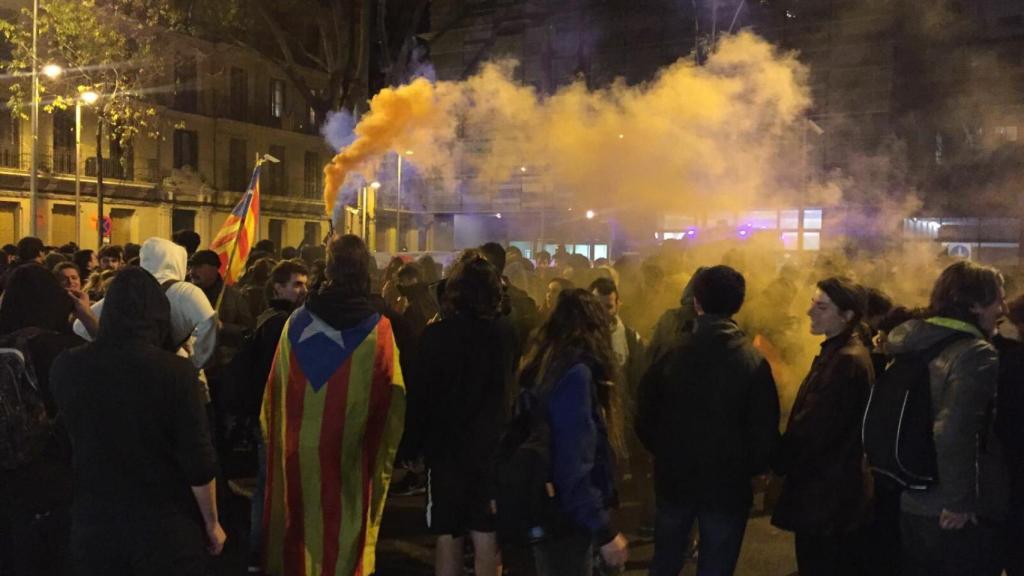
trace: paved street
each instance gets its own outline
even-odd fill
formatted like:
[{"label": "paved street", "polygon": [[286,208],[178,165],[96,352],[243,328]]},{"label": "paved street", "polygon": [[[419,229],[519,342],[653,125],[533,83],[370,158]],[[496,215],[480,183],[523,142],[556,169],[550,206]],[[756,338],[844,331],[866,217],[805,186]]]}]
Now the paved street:
[{"label": "paved street", "polygon": [[[423,497],[390,497],[385,516],[378,551],[377,575],[382,576],[432,576],[433,547],[431,538],[426,534],[423,525]],[[790,576],[796,573],[793,551],[792,535],[771,527],[766,516],[752,518],[748,526],[737,574],[743,576]],[[625,574],[631,576],[645,575],[653,552],[653,544],[651,540],[628,534],[631,544],[631,559]],[[683,572],[683,576],[693,576],[696,572],[696,565],[689,562]]]}]

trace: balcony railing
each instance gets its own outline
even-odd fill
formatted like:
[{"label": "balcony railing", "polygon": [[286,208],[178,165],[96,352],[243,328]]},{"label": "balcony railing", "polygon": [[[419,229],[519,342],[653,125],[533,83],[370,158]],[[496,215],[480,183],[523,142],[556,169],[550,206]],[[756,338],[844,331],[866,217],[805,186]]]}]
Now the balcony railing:
[{"label": "balcony railing", "polygon": [[[122,163],[120,159],[112,158],[103,158],[103,177],[111,179],[130,180],[134,180],[134,161],[130,159]],[[97,174],[95,157],[91,157],[85,160],[85,176],[95,177]]]}]

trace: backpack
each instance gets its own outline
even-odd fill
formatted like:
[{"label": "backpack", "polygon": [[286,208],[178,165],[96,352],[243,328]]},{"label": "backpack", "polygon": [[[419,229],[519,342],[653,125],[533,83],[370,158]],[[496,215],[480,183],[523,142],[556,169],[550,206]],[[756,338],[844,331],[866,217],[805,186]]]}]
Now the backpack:
[{"label": "backpack", "polygon": [[496,452],[495,465],[497,520],[497,534],[503,545],[532,545],[547,538],[555,528],[559,516],[554,498],[555,494],[550,475],[550,431],[541,402],[532,390],[525,389],[520,392],[515,401],[512,418],[505,427]]},{"label": "backpack", "polygon": [[897,355],[872,387],[862,424],[862,440],[869,467],[875,474],[893,480],[902,490],[925,491],[938,482],[937,457],[933,434],[933,420],[929,364],[951,344],[960,339],[971,337],[968,333],[958,332],[921,351]]},{"label": "backpack", "polygon": [[42,393],[39,389],[28,347],[29,340],[43,332],[36,328],[27,328],[10,334],[0,340],[0,470],[12,470],[32,461],[40,455],[53,433],[53,423],[47,415]]}]

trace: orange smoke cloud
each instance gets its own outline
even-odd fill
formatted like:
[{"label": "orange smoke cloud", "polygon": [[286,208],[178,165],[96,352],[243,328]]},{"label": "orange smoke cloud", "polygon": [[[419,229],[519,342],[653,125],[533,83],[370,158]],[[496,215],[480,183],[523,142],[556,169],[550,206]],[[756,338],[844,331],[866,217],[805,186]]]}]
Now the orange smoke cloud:
[{"label": "orange smoke cloud", "polygon": [[339,192],[349,173],[360,169],[390,150],[394,143],[410,128],[429,123],[429,119],[436,114],[433,96],[433,87],[427,80],[420,78],[410,84],[393,89],[389,88],[383,89],[371,100],[369,112],[354,129],[356,138],[351,144],[335,156],[324,168],[325,181],[324,190],[325,212],[331,214]]}]

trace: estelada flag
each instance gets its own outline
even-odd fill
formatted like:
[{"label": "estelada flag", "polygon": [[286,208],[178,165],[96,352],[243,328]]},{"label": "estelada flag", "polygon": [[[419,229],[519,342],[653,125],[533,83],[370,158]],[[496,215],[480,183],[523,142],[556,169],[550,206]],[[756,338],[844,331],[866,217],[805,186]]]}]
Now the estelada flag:
[{"label": "estelada flag", "polygon": [[247,191],[229,215],[211,243],[210,249],[217,253],[221,262],[220,273],[226,286],[235,284],[244,272],[247,259],[256,237],[256,229],[259,217],[259,179],[261,167],[258,163],[253,172]]},{"label": "estelada flag", "polygon": [[278,576],[369,576],[375,570],[375,548],[395,454],[403,432],[406,394],[390,320],[375,314],[350,329],[338,330],[302,306],[291,316],[284,327],[264,397],[261,420],[267,455],[267,468],[264,515],[264,572]]}]

